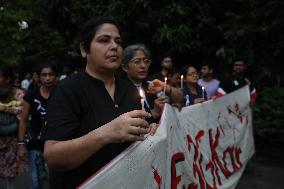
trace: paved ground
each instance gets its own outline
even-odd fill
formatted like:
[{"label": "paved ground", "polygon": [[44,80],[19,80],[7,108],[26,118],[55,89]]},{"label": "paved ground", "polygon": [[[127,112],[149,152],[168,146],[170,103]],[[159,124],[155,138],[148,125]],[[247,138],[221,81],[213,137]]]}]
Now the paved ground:
[{"label": "paved ground", "polygon": [[[281,145],[276,146],[267,144],[261,144],[258,142],[257,148],[256,152],[257,152],[252,160],[252,168],[245,170],[245,171],[236,189],[284,189],[284,150],[282,150]],[[28,189],[28,180],[27,175],[21,175],[17,178],[16,189]],[[4,181],[0,180],[0,189],[5,189]],[[44,189],[49,189],[48,184],[45,184]]]},{"label": "paved ground", "polygon": [[277,142],[273,142],[265,141],[265,139],[258,139],[256,142],[256,153],[252,160],[252,168],[245,171],[236,189],[284,189],[284,156],[283,143],[282,145]]}]

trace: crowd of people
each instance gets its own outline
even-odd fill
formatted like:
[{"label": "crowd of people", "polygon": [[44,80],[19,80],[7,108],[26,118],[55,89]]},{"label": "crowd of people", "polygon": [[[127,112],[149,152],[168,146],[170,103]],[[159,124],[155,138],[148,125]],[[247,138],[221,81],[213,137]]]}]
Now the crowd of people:
[{"label": "crowd of people", "polygon": [[214,65],[210,62],[204,62],[201,66],[200,72],[194,65],[188,65],[181,70],[176,69],[171,56],[165,56],[161,62],[161,71],[149,76],[149,68],[152,63],[151,54],[144,44],[134,44],[127,46],[123,51],[120,31],[118,25],[111,19],[105,18],[91,20],[84,25],[80,37],[80,52],[86,63],[85,69],[73,75],[66,67],[64,75],[59,76],[56,66],[49,62],[41,63],[37,71],[31,74],[26,74],[23,81],[16,80],[11,70],[1,66],[0,73],[0,178],[7,180],[7,188],[14,188],[16,175],[29,169],[29,181],[31,189],[42,188],[44,180],[48,179],[50,188],[75,188],[134,142],[144,140],[146,134],[154,135],[157,128],[165,103],[171,104],[179,109],[222,96],[246,85],[250,86],[252,102],[256,99],[256,91],[245,74],[247,66],[244,59],[236,59],[233,63],[233,72],[220,81],[214,78]]}]

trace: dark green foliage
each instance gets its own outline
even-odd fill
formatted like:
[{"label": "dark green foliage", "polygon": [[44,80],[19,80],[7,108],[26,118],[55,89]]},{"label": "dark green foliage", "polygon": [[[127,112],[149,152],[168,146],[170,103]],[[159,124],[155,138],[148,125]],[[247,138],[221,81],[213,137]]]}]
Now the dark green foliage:
[{"label": "dark green foliage", "polygon": [[[276,134],[283,136],[283,70],[281,65],[283,61],[284,33],[284,0],[216,0],[212,1],[196,0],[86,0],[0,0],[0,57],[1,63],[12,65],[23,72],[29,70],[46,57],[56,59],[61,64],[79,59],[79,49],[77,37],[80,27],[88,18],[100,15],[112,16],[118,21],[122,28],[124,46],[139,42],[145,43],[152,53],[153,64],[151,66],[151,72],[158,70],[160,58],[166,54],[171,54],[180,68],[189,63],[199,65],[202,60],[209,57],[217,60],[216,70],[222,75],[230,65],[233,57],[239,55],[244,56],[248,59],[250,77],[260,93],[256,109],[255,122],[257,126],[259,135]],[[29,28],[25,30],[20,30],[17,22],[23,20],[28,22]],[[275,86],[281,89],[270,88]]]},{"label": "dark green foliage", "polygon": [[284,143],[284,89],[282,88],[268,88],[261,91],[261,92],[258,98],[256,106],[254,110],[254,123],[256,130],[256,134],[260,137],[266,138],[266,140],[279,142]]},{"label": "dark green foliage", "polygon": [[[136,42],[144,42],[152,52],[154,60],[158,60],[164,54],[172,54],[177,62],[187,58],[198,64],[205,56],[216,56],[220,58],[222,63],[230,62],[235,55],[245,55],[254,69],[256,69],[255,75],[261,75],[264,70],[255,68],[260,64],[262,68],[267,68],[266,72],[275,74],[279,77],[283,77],[279,71],[280,62],[283,58],[282,52],[283,48],[283,1],[279,0],[266,1],[262,0],[235,0],[231,1],[221,0],[210,1],[190,0],[160,0],[156,1],[146,0],[113,0],[97,1],[83,0],[79,1],[71,0],[39,0],[33,1],[27,0],[8,1],[0,0],[0,6],[4,8],[0,12],[1,23],[0,28],[0,46],[2,50],[0,57],[6,63],[15,65],[24,64],[23,68],[35,64],[41,59],[52,56],[62,61],[69,52],[79,52],[76,37],[81,24],[87,19],[93,16],[102,15],[112,16],[117,19],[123,29],[124,41],[125,45]],[[29,24],[29,29],[25,31],[20,31],[16,23],[21,20],[26,20]],[[189,62],[182,62],[183,66]]]}]

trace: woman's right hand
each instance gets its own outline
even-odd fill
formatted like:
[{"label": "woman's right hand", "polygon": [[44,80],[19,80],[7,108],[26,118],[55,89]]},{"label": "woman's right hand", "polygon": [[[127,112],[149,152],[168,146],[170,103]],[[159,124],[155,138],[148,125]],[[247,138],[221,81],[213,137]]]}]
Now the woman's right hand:
[{"label": "woman's right hand", "polygon": [[148,133],[149,133],[149,123],[144,119],[151,116],[151,114],[145,111],[141,110],[133,110],[135,111],[128,112],[121,115],[109,123],[109,124],[105,125],[104,134],[108,143],[119,143],[129,141],[143,141],[144,139],[144,135]]}]

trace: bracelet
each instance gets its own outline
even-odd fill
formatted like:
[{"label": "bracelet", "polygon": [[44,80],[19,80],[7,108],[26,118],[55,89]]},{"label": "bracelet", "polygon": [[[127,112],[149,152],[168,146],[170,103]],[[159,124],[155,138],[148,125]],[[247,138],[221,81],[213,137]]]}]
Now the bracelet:
[{"label": "bracelet", "polygon": [[25,142],[23,141],[17,141],[17,145],[25,145]]}]

